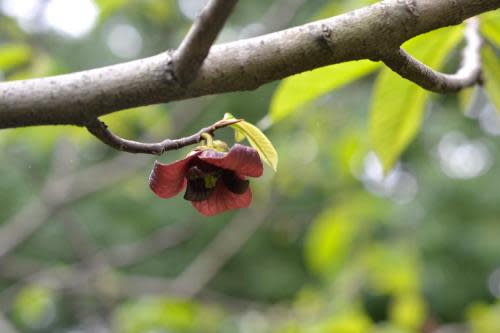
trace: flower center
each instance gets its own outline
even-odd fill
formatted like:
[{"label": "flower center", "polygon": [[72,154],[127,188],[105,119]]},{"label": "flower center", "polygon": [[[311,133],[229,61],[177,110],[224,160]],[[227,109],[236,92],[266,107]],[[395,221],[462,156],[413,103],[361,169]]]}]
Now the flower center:
[{"label": "flower center", "polygon": [[203,201],[207,199],[213,191],[222,172],[222,169],[201,161],[197,161],[187,169],[187,181],[188,179],[187,188],[184,197],[184,199],[191,201]]},{"label": "flower center", "polygon": [[187,186],[184,199],[191,201],[203,201],[208,199],[220,181],[222,181],[224,187],[225,187],[231,192],[237,194],[242,194],[246,192],[249,186],[249,181],[240,178],[232,171],[223,169],[199,160],[195,160],[193,164],[189,166],[186,173],[187,181]]},{"label": "flower center", "polygon": [[219,177],[213,174],[208,174],[204,178],[203,177],[204,181],[205,188],[210,189],[215,188],[217,181]]}]

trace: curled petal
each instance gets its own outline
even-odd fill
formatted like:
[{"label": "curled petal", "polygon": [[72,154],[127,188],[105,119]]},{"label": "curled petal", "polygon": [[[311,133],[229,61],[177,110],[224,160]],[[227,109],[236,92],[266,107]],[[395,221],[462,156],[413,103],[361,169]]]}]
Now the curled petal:
[{"label": "curled petal", "polygon": [[248,207],[252,200],[252,193],[249,187],[243,194],[237,194],[233,193],[227,189],[222,181],[219,181],[214,190],[207,200],[201,201],[193,201],[192,204],[200,213],[206,216],[212,216],[228,210]]},{"label": "curled petal", "polygon": [[199,156],[200,159],[208,163],[224,169],[230,170],[241,176],[260,177],[263,172],[263,167],[262,162],[258,153],[255,149],[245,146],[236,143],[229,151],[227,154],[212,150],[204,150]]},{"label": "curled petal", "polygon": [[191,160],[201,153],[197,152],[198,153],[192,154],[185,158],[169,164],[165,164],[155,161],[154,166],[149,178],[149,183],[150,187],[155,194],[162,198],[169,198],[178,194],[186,185],[186,174],[188,165]]}]

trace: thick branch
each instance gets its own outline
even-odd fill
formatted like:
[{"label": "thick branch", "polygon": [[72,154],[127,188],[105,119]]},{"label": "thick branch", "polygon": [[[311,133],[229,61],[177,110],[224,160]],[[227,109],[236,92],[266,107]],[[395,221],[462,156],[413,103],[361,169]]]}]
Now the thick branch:
[{"label": "thick branch", "polygon": [[172,65],[172,51],[152,57],[113,66],[48,78],[0,83],[0,128],[50,124],[71,124],[84,126],[91,120],[99,116],[132,107],[233,91],[254,89],[268,82],[326,65],[360,59],[380,59],[380,55],[396,49],[405,41],[415,36],[438,28],[456,24],[483,12],[500,8],[500,0],[387,0],[346,14],[258,37],[212,47],[197,76],[188,87],[183,87],[167,75]]},{"label": "thick branch", "polygon": [[190,136],[177,139],[169,139],[156,143],[146,143],[124,139],[114,134],[108,129],[107,125],[98,119],[96,117],[93,121],[89,122],[86,126],[89,132],[91,133],[104,143],[118,150],[119,150],[131,153],[139,153],[160,155],[167,151],[179,149],[186,146],[198,143],[202,140],[202,134],[207,133],[211,134],[218,129],[240,122],[240,119],[235,119],[221,120],[208,127],[202,129],[196,133]]},{"label": "thick branch", "polygon": [[196,76],[200,67],[207,56],[211,47],[232,11],[238,0],[210,0],[191,28],[187,35],[173,56],[174,72],[176,77],[182,85],[186,85],[193,80]]},{"label": "thick branch", "polygon": [[389,53],[382,58],[383,62],[396,73],[428,90],[440,93],[454,92],[481,82],[481,61],[480,52],[482,41],[479,32],[479,23],[477,18],[472,18],[467,21],[467,26],[465,31],[466,47],[464,48],[462,62],[458,71],[454,74],[444,74],[436,71],[417,60],[400,48],[397,51]]}]

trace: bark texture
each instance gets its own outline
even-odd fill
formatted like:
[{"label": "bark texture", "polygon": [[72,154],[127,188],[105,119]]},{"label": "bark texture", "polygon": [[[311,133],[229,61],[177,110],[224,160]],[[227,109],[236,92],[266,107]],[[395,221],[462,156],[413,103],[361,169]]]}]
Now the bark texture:
[{"label": "bark texture", "polygon": [[171,68],[175,68],[173,50],[155,56],[130,62],[71,74],[31,80],[0,83],[0,128],[55,124],[71,124],[85,126],[99,116],[132,107],[184,99],[205,95],[254,89],[268,82],[284,78],[291,75],[323,66],[347,61],[363,59],[379,60],[392,51],[397,52],[403,42],[417,35],[442,27],[459,24],[466,19],[484,12],[500,8],[500,0],[385,0],[371,6],[365,7],[342,15],[254,38],[213,46],[194,80],[188,85],[181,84],[172,73]]}]

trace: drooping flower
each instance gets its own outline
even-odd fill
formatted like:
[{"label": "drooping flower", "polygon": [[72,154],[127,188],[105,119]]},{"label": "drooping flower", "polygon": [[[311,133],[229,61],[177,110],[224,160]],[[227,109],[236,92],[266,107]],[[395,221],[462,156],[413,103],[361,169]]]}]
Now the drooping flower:
[{"label": "drooping flower", "polygon": [[150,187],[156,195],[162,198],[171,198],[186,188],[184,199],[191,201],[193,206],[203,215],[210,216],[232,209],[248,207],[252,199],[252,194],[247,177],[260,177],[263,172],[263,165],[258,153],[255,149],[236,143],[228,152],[222,152],[211,148],[195,149],[185,158],[169,164],[164,164],[156,161],[149,179]]}]

